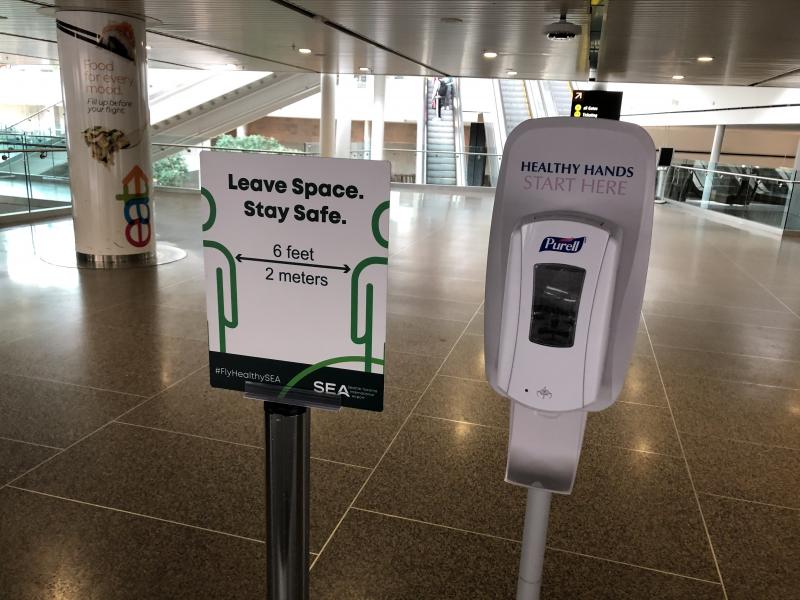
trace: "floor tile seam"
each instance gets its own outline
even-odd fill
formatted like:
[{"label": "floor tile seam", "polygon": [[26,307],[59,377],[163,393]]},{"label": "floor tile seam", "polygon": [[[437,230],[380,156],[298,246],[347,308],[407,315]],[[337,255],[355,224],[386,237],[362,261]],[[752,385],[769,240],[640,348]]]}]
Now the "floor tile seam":
[{"label": "floor tile seam", "polygon": [[[208,359],[199,366],[191,371],[186,375],[181,377],[172,383],[145,398],[147,401],[152,400],[187,380],[192,376],[204,369],[208,368],[209,364]],[[121,418],[140,406],[138,405],[130,409],[116,418]]]},{"label": "floor tile seam", "polygon": [[432,522],[406,516],[383,512],[357,506],[353,506],[351,510],[378,515],[384,517],[421,524],[438,528],[497,540],[516,544],[521,546],[523,542],[519,539],[515,539],[477,531]]},{"label": "floor tile seam", "polygon": [[504,427],[469,421],[454,419],[427,414],[423,412],[415,412],[412,416],[419,418],[432,419],[430,420],[442,421],[455,424],[466,425],[506,432],[508,431],[508,427]]},{"label": "floor tile seam", "polygon": [[718,435],[694,433],[680,429],[678,431],[683,435],[692,438],[713,439],[759,447],[759,448],[789,451],[792,452],[800,452],[800,446],[797,447],[787,446],[776,444],[771,444],[738,438]]},{"label": "floor tile seam", "polygon": [[621,565],[629,567],[681,578],[714,585],[721,586],[720,581],[714,581],[684,574],[675,572],[618,560],[584,553],[557,547],[547,544],[546,549],[561,553],[574,555],[589,559]]},{"label": "floor tile seam", "polygon": [[12,442],[39,447],[47,449],[59,451],[65,449],[62,447],[55,446],[19,439],[0,435],[0,440]]},{"label": "floor tile seam", "polygon": [[608,444],[595,441],[585,440],[585,444],[592,446],[597,446],[605,448],[613,448],[613,449],[660,457],[674,459],[679,461],[683,460],[683,456],[679,454],[674,454],[645,450],[614,444]]},{"label": "floor tile seam", "polygon": [[[728,596],[717,556],[703,510],[699,495],[689,463],[680,433],[664,379],[661,370],[658,358],[656,356],[655,363],[663,392],[665,396],[680,449],[686,473],[689,480],[703,529],[722,590],[724,599],[728,600]],[[651,350],[655,357],[655,352],[646,317],[641,315],[646,331]]]},{"label": "floor tile seam", "polygon": [[770,296],[782,305],[782,306],[799,320],[800,320],[800,315],[796,312],[760,281],[740,266],[725,253],[717,249],[718,253],[723,256],[723,258],[729,262],[738,270],[755,283]]},{"label": "floor tile seam", "polygon": [[469,321],[459,319],[455,319],[436,317],[432,317],[424,315],[413,314],[393,312],[392,310],[387,310],[387,315],[398,317],[406,317],[416,319],[418,318],[433,321],[445,321],[449,323],[457,323],[461,324],[465,323],[469,323]]},{"label": "floor tile seam", "polygon": [[123,420],[115,419],[110,424],[120,425],[164,433],[180,436],[193,438],[213,442],[252,449],[264,450],[264,446],[255,445],[212,437],[181,431],[159,427],[150,426]]},{"label": "floor tile seam", "polygon": [[[0,346],[13,343],[37,336],[47,332],[55,325],[53,324],[49,324],[45,325],[38,325],[32,328],[32,331],[21,336],[12,338],[6,341],[0,342]],[[77,324],[84,316],[74,316],[59,321],[58,324]]]},{"label": "floor tile seam", "polygon": [[420,390],[406,387],[399,386],[396,384],[391,385],[384,385],[384,389],[408,392],[411,392],[417,394],[421,394]]},{"label": "floor tile seam", "polygon": [[[318,558],[312,563],[311,568],[323,554],[349,512],[354,506],[356,502],[366,488],[366,487],[404,429],[427,392],[453,352],[466,333],[470,323],[466,323],[461,333],[451,347],[449,351],[433,374],[425,387],[419,395],[411,409],[404,419],[400,426],[394,434],[377,461],[352,499],[350,503],[321,547]],[[483,303],[475,310],[471,320],[478,314]]]},{"label": "floor tile seam", "polygon": [[[646,297],[644,301],[645,305],[649,302],[667,302],[673,304],[680,304],[690,306],[702,306],[716,309],[721,308],[725,308],[747,310],[753,310],[761,312],[772,313],[779,315],[789,316],[791,314],[785,310],[781,310],[765,308],[748,307],[727,305],[710,304],[699,302],[690,302],[682,300],[657,300],[653,299],[649,300]],[[672,315],[664,315],[660,313],[650,311],[643,307],[643,312],[655,316],[674,316]]]},{"label": "floor tile seam", "polygon": [[138,399],[148,399],[153,396],[147,396],[140,394],[90,386],[56,379],[32,375],[18,373],[4,370],[0,366],[0,374],[18,377],[35,381],[41,381],[83,389],[91,390],[99,392],[110,393],[125,396],[129,396]]},{"label": "floor tile seam", "polygon": [[[481,304],[481,302],[475,301],[471,302],[467,302],[455,300],[446,300],[446,302],[451,302],[457,304],[465,305],[470,307],[470,310],[475,310],[471,307],[476,304]],[[402,293],[389,293],[388,296],[392,296],[406,298],[420,299],[420,297],[415,295],[408,294]]]},{"label": "floor tile seam", "polygon": [[370,467],[362,465],[358,465],[350,463],[334,460],[311,455],[311,460],[316,460],[321,462],[325,462],[334,464],[350,468],[352,468],[371,471],[373,467]]},{"label": "floor tile seam", "polygon": [[[750,305],[713,304],[693,302],[688,302],[675,299],[666,299],[659,297],[645,296],[644,302],[662,301],[691,306],[703,306],[722,309],[749,310],[754,310],[773,313],[788,316],[792,316],[793,312],[789,311]],[[652,317],[656,315],[648,312]],[[659,316],[673,316],[671,315],[658,315]],[[681,317],[673,317],[676,318],[683,318]]]},{"label": "floor tile seam", "polygon": [[[648,311],[647,315],[654,317],[660,317],[694,322],[719,324],[721,325],[738,326],[755,327],[780,331],[795,332],[800,331],[800,322],[799,320],[796,327],[781,327],[770,325],[737,322],[733,321],[722,321],[714,319],[705,319],[667,314]],[[777,314],[791,316],[789,313],[779,312]]]},{"label": "floor tile seam", "polygon": [[[160,338],[167,338],[171,340],[179,340],[197,342],[203,343],[207,345],[207,340],[203,339],[167,334],[159,332],[154,332],[151,327],[150,331],[150,335],[157,336]],[[94,326],[99,327],[108,328],[120,332],[126,332],[130,331],[130,326],[111,324],[104,324]]]},{"label": "floor tile seam", "polygon": [[[429,278],[436,277],[436,273],[428,273],[424,272],[407,270],[396,266],[392,269],[392,273],[402,274],[410,276],[413,278]],[[457,283],[461,282],[476,283],[485,283],[485,277],[483,278],[460,277],[458,276],[446,275],[448,281],[452,281]]]},{"label": "floor tile seam", "polygon": [[[418,412],[411,415],[415,417],[441,421],[452,423],[490,429],[502,432],[508,432],[509,428],[505,427],[443,417]],[[626,446],[595,441],[586,440],[585,444],[620,450],[677,459],[682,459],[682,455],[634,448]],[[662,407],[653,407],[657,409]]]},{"label": "floor tile seam", "polygon": [[[390,283],[389,286],[388,295],[393,296],[401,295],[408,298],[412,298],[420,300],[442,301],[445,302],[462,302],[458,300],[455,300],[451,297],[444,297],[422,296],[414,294],[403,293],[394,291],[392,291],[392,287]],[[479,301],[474,301],[468,303],[472,304]]]},{"label": "floor tile seam", "polygon": [[700,494],[706,496],[724,499],[738,502],[742,502],[772,508],[791,511],[800,513],[800,506],[794,507],[761,501],[743,498],[722,494],[701,491]]},{"label": "floor tile seam", "polygon": [[[437,227],[429,232],[418,239],[411,241],[406,245],[399,249],[394,251],[387,254],[387,258],[390,259],[400,253],[411,248],[415,245],[436,235],[447,228],[447,223],[443,223],[441,226]],[[391,246],[391,233],[389,239],[389,243]]]},{"label": "floor tile seam", "polygon": [[[155,308],[159,307],[168,308],[185,312],[199,313],[203,315],[207,314],[206,310],[191,308],[179,308],[163,305],[156,302],[142,302],[138,305],[145,307]],[[119,308],[125,305],[136,303],[132,300],[128,300],[126,301],[117,303],[107,308],[102,309],[94,314],[95,317],[101,314],[101,313],[110,312]]]},{"label": "floor tile seam", "polygon": [[103,313],[112,311],[117,309],[125,304],[129,304],[136,301],[129,298],[122,301],[116,302],[109,306],[105,306],[101,308],[88,311],[87,316],[97,316]]},{"label": "floor tile seam", "polygon": [[[67,446],[55,453],[6,483],[5,486],[10,486],[19,480],[58,457],[72,448],[98,433],[127,415],[151,400],[152,398],[144,398],[138,403],[113,419],[108,421],[92,431],[79,438]],[[164,391],[178,384],[192,376],[201,369],[205,368],[206,365],[203,366],[181,378],[166,388]]]},{"label": "floor tile seam", "polygon": [[460,380],[468,382],[476,383],[484,383],[488,385],[486,378],[479,379],[477,378],[473,378],[462,376],[456,376],[439,373],[434,377],[449,377]]},{"label": "floor tile seam", "polygon": [[485,378],[481,380],[459,376],[447,374],[440,374],[436,377],[448,378],[470,382],[481,381],[489,385],[487,380]]},{"label": "floor tile seam", "polygon": [[[352,510],[394,519],[411,522],[433,527],[496,540],[513,543],[521,546],[521,540],[442,524],[405,516],[354,506]],[[720,582],[705,579],[671,571],[660,569],[600,556],[593,555],[562,548],[548,544],[545,549],[557,552],[579,556],[584,558],[617,564],[633,568],[645,570],[720,586]]]},{"label": "floor tile seam", "polygon": [[659,408],[663,410],[669,410],[666,406],[662,404],[651,404],[626,400],[620,400],[622,399],[616,401],[616,403],[623,404],[627,404],[637,406],[641,406],[655,408]]},{"label": "floor tile seam", "polygon": [[200,267],[197,275],[180,280],[174,283],[169,284],[162,287],[157,287],[157,291],[167,290],[172,287],[182,286],[192,281],[205,282],[204,271],[203,273],[202,267]]},{"label": "floor tile seam", "polygon": [[729,356],[735,356],[745,358],[762,359],[788,363],[792,363],[800,365],[800,360],[788,359],[762,355],[738,353],[734,352],[722,352],[718,350],[712,350],[707,348],[679,346],[661,343],[652,343],[653,348],[666,348],[674,350],[681,350],[697,352],[704,352],[712,354],[719,354]]},{"label": "floor tile seam", "polygon": [[58,495],[33,489],[7,484],[8,488],[28,493],[34,494],[59,500],[124,514],[137,517],[161,522],[215,534],[239,539],[264,545],[266,541],[232,533],[208,528],[161,517],[136,512],[111,506],[104,505],[73,498]]},{"label": "floor tile seam", "polygon": [[[387,344],[386,348],[386,352],[389,352],[411,356],[419,357],[429,359],[442,360],[446,360],[446,357],[450,354],[444,355],[438,355],[422,354],[413,352],[409,352],[398,350],[392,348]],[[468,326],[468,323],[464,323],[465,326]],[[391,387],[397,387],[396,385]]]},{"label": "floor tile seam", "polygon": [[[722,382],[728,383],[745,385],[793,392],[800,391],[800,387],[793,387],[768,384],[745,380],[740,380],[708,375],[692,375],[691,373],[683,371],[678,371],[669,368],[665,368],[666,371],[673,373],[676,375],[684,375],[690,377]],[[800,369],[800,365],[798,365],[798,369]]]}]

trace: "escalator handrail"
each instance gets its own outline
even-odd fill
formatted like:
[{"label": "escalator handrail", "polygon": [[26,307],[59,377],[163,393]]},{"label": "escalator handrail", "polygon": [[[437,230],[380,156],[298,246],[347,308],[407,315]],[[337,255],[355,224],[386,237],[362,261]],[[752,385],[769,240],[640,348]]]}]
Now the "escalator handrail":
[{"label": "escalator handrail", "polygon": [[671,168],[680,169],[697,172],[710,173],[732,177],[741,177],[745,178],[779,182],[784,183],[800,183],[800,179],[782,179],[763,176],[754,174],[734,173],[727,171],[722,171],[718,169],[712,169],[692,167],[681,165],[671,165]]},{"label": "escalator handrail", "polygon": [[5,128],[10,130],[24,122],[34,117],[55,107],[63,104],[63,100],[55,103],[49,106],[43,108],[29,115],[17,122]]}]

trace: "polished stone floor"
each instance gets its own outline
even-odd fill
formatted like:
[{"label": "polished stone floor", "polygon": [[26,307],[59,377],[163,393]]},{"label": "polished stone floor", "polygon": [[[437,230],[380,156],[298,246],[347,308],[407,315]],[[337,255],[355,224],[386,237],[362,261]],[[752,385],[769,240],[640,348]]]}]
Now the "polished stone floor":
[{"label": "polished stone floor", "polygon": [[[56,267],[38,260],[33,248],[69,251],[69,221],[0,231],[0,597],[16,600],[264,599],[263,408],[237,393],[209,389],[200,252],[201,203],[195,196],[161,194],[158,207],[160,237],[189,250],[187,259],[156,268],[101,272]],[[544,599],[778,600],[800,597],[800,244],[749,233],[706,220],[677,206],[658,206],[644,314],[626,386],[617,405],[590,418],[575,493],[554,499],[548,536]],[[312,599],[502,599],[513,598],[525,499],[524,490],[503,483],[508,408],[483,381],[482,281],[492,199],[403,194],[392,198],[387,400],[385,413],[314,413],[312,439]]]}]

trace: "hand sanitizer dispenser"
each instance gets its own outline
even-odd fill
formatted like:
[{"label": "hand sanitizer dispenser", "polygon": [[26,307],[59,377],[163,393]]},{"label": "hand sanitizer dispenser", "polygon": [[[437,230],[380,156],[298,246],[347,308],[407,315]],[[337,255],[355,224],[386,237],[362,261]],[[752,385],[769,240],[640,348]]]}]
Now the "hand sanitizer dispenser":
[{"label": "hand sanitizer dispenser", "polygon": [[533,220],[512,231],[505,281],[495,386],[505,395],[533,409],[560,412],[582,409],[596,398],[599,392],[607,347],[601,342],[608,338],[618,263],[618,238],[606,225],[587,216],[562,214]]},{"label": "hand sanitizer dispenser", "polygon": [[587,413],[611,406],[621,391],[636,339],[649,258],[654,203],[655,149],[649,134],[635,124],[600,119],[553,118],[530,120],[518,126],[506,142],[495,200],[488,255],[485,300],[485,355],[487,379],[493,388],[512,402],[506,481],[530,488],[517,599],[538,598],[550,493],[571,493],[579,460]]}]

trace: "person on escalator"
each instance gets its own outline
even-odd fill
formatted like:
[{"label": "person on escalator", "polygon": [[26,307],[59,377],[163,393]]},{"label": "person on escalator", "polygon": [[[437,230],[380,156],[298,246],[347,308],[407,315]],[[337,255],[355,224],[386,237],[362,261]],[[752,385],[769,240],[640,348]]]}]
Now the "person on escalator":
[{"label": "person on escalator", "polygon": [[439,119],[443,118],[442,117],[442,108],[446,103],[448,91],[448,86],[444,78],[438,79],[437,98],[437,114]]},{"label": "person on escalator", "polygon": [[452,112],[454,105],[454,82],[453,78],[448,76],[443,79],[447,87],[446,88],[445,106],[450,108]]}]

